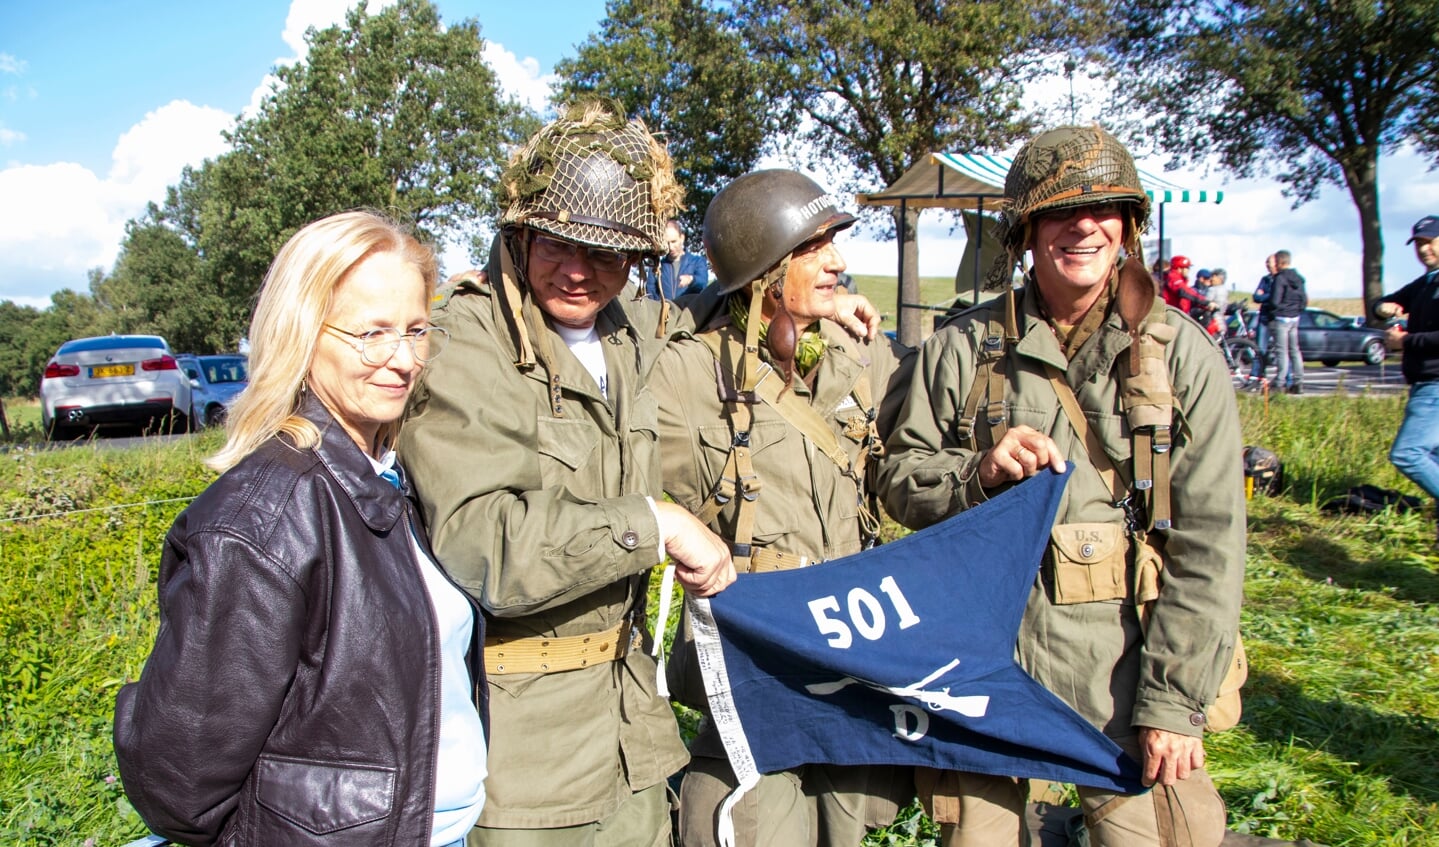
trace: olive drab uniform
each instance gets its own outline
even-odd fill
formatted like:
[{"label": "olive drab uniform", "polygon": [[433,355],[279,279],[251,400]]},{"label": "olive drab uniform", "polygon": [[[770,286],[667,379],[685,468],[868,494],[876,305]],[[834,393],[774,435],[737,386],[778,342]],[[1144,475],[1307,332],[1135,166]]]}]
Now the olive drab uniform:
[{"label": "olive drab uniform", "polygon": [[[432,320],[452,335],[448,354],[428,368],[401,434],[400,450],[414,479],[438,559],[461,586],[481,600],[487,619],[486,657],[493,728],[482,827],[525,829],[563,827],[605,819],[629,794],[661,784],[684,765],[687,756],[669,705],[657,692],[657,669],[644,623],[649,571],[660,559],[658,526],[646,496],[660,491],[656,404],[643,379],[659,349],[652,322],[641,329],[618,298],[600,311],[597,324],[609,373],[607,398],[550,327],[536,322],[527,337],[537,349],[549,348],[549,362],[516,368],[522,354],[505,328],[505,302],[495,286],[472,277],[441,298]],[[500,264],[492,259],[489,279],[500,279]]]},{"label": "olive drab uniform", "polygon": [[[1019,294],[1012,339],[996,338],[995,326],[1005,326],[1007,294],[960,314],[927,341],[920,353],[912,388],[878,471],[887,510],[907,527],[922,528],[994,495],[979,485],[978,462],[1009,426],[1025,424],[1052,438],[1063,455],[1076,465],[1056,518],[1051,544],[1029,598],[1016,647],[1017,660],[1033,677],[1142,762],[1136,736],[1140,726],[1199,736],[1234,655],[1243,577],[1245,517],[1237,410],[1224,364],[1203,330],[1175,309],[1150,308],[1147,331],[1133,333],[1115,308],[1067,358],[1042,310],[1033,279]],[[1163,843],[1217,845],[1223,833],[1223,806],[1206,773],[1199,770],[1173,788],[1130,797],[1080,790],[1092,845],[1155,844],[1152,828],[1173,827]],[[960,774],[943,792],[961,796],[960,813],[983,817],[992,806],[1023,809],[1022,787],[980,775]],[[1173,393],[1160,427],[1134,427],[1132,375],[1141,367],[1162,368],[1167,378],[1154,384]],[[953,843],[995,845],[1026,843],[1027,834],[1009,830]],[[1164,474],[1169,479],[1167,504],[1150,487]],[[1148,821],[1131,827],[1132,812]]]},{"label": "olive drab uniform", "polygon": [[[660,407],[661,448],[666,492],[733,545],[737,570],[756,572],[794,568],[856,553],[872,543],[875,524],[867,469],[903,399],[913,361],[913,353],[884,337],[875,342],[857,342],[828,320],[819,322],[825,349],[809,381],[795,378],[787,398],[776,399],[775,392],[745,395],[740,364],[744,335],[724,316],[697,335],[679,334],[661,356],[649,382]],[[857,846],[870,826],[887,825],[913,795],[910,768],[813,765],[766,777],[741,802],[734,815],[737,843]],[[682,793],[681,834],[685,846],[715,844],[714,812],[735,784],[718,734],[707,719],[690,749],[694,757]],[[684,622],[670,660],[670,683],[676,697],[690,706],[708,711]],[[764,364],[765,381],[780,389],[784,381]],[[815,423],[828,431],[809,437],[802,428]],[[800,421],[790,404],[799,404],[813,417]],[[736,462],[737,449],[748,455]]]}]

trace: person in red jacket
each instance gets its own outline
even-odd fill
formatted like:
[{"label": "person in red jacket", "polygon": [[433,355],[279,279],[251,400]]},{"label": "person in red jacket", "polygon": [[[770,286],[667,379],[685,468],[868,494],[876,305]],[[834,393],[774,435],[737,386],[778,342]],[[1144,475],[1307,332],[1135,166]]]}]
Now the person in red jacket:
[{"label": "person in red jacket", "polygon": [[1193,263],[1186,257],[1178,254],[1172,258],[1169,271],[1165,277],[1162,295],[1166,304],[1174,306],[1187,314],[1193,314],[1195,307],[1208,307],[1209,301],[1190,285],[1187,275]]}]

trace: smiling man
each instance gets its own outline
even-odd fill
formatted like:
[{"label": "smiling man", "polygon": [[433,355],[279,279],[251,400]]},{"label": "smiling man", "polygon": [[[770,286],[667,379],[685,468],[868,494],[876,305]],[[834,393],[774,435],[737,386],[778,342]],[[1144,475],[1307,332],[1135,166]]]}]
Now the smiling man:
[{"label": "smiling man", "polygon": [[[857,553],[873,544],[880,526],[870,466],[904,398],[913,352],[882,335],[873,341],[856,341],[835,323],[838,276],[847,267],[833,239],[856,221],[816,182],[792,170],[770,169],[745,174],[722,188],[705,212],[703,238],[718,280],[699,297],[722,301],[716,317],[696,332],[678,332],[659,360],[651,383],[660,407],[660,437],[666,491],[730,544],[739,571],[762,572],[792,569]],[[734,808],[735,844],[857,847],[869,826],[887,825],[913,794],[909,767],[814,765],[765,776]],[[681,789],[680,838],[685,847],[718,845],[717,812],[737,784],[715,724],[707,717],[690,749],[694,757]],[[693,647],[683,629],[670,663],[672,687],[684,705],[709,713]]]},{"label": "smiling man", "polygon": [[[1211,710],[1234,654],[1243,578],[1245,521],[1237,409],[1223,360],[1203,330],[1186,315],[1157,301],[1154,278],[1143,269],[1138,240],[1148,221],[1149,203],[1129,153],[1110,134],[1096,126],[1058,128],[1036,136],[1019,152],[1007,177],[1001,236],[1008,252],[991,277],[1006,293],[957,316],[922,347],[909,396],[881,461],[879,480],[889,514],[913,529],[931,525],[1043,470],[1076,464],[1029,599],[1016,646],[1017,658],[1030,674],[1112,739],[1140,764],[1152,791],[1134,796],[1079,788],[1091,845],[1214,847],[1224,838],[1224,806],[1204,769],[1204,731],[1221,713]],[[930,804],[959,812],[942,821],[945,847],[1007,847],[1030,843],[1024,823],[1025,783],[996,776],[951,773],[940,776]],[[1033,262],[1022,289],[1012,289],[1012,271],[1027,252]]]}]

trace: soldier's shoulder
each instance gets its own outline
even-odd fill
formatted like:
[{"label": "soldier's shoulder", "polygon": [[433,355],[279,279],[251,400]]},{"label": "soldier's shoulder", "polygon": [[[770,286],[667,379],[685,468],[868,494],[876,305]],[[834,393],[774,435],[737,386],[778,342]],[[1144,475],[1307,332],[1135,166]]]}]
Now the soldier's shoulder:
[{"label": "soldier's shoulder", "polygon": [[994,319],[1002,317],[1002,301],[999,296],[972,304],[957,304],[944,313],[936,323],[935,330],[936,335],[946,332],[968,333],[973,327],[985,327]]}]

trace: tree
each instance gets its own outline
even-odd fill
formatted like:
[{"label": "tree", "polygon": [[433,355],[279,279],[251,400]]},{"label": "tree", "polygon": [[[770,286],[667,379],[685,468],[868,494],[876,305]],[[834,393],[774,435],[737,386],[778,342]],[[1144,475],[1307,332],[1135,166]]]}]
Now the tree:
[{"label": "tree", "polygon": [[[227,137],[233,149],[197,169],[187,169],[162,206],[130,227],[110,292],[139,307],[149,325],[166,327],[167,336],[185,336],[184,350],[233,349],[244,333],[254,297],[276,252],[296,230],[315,219],[351,208],[374,208],[408,221],[428,240],[473,233],[495,215],[494,188],[503,160],[503,146],[524,123],[525,109],[500,97],[497,81],[483,58],[479,25],[470,20],[445,28],[429,0],[404,0],[372,16],[363,2],[349,13],[345,25],[307,33],[309,52],[305,62],[276,70],[277,82],[255,116],[241,121]],[[145,290],[157,284],[184,290],[171,297]],[[193,265],[180,256],[181,243],[196,255]],[[181,324],[203,321],[203,325],[182,331]]]},{"label": "tree", "polygon": [[763,68],[747,55],[731,10],[709,6],[701,0],[609,0],[600,29],[579,46],[577,57],[557,62],[556,73],[562,78],[556,96],[564,100],[583,93],[598,93],[617,98],[631,115],[641,117],[652,131],[663,137],[674,160],[677,178],[687,191],[687,208],[682,217],[690,233],[698,231],[710,199],[727,181],[752,170],[774,125],[762,87]]},{"label": "tree", "polygon": [[1366,311],[1383,292],[1378,166],[1380,156],[1408,142],[1439,160],[1439,4],[1424,0],[1119,0],[1111,48],[1128,70],[1119,89],[1122,109],[1139,111],[1130,135],[1152,139],[1156,147],[1180,160],[1216,155],[1222,165],[1243,177],[1274,169],[1296,206],[1314,199],[1325,183],[1345,186],[1357,207],[1362,241],[1362,278]]},{"label": "tree", "polygon": [[[890,184],[928,153],[954,148],[996,150],[1031,132],[1040,118],[1021,106],[1022,86],[1055,51],[1070,45],[1086,32],[1079,17],[1084,4],[1056,4],[1035,0],[994,3],[970,3],[945,0],[819,0],[798,4],[777,0],[751,0],[744,4],[751,50],[778,69],[768,90],[779,113],[791,117],[784,129],[797,133],[812,163],[840,162],[852,168],[853,177],[841,183],[848,190],[873,190]],[[904,259],[900,289],[899,338],[906,344],[917,344],[921,338],[916,233],[918,210],[902,215],[897,206],[892,213]]]}]

